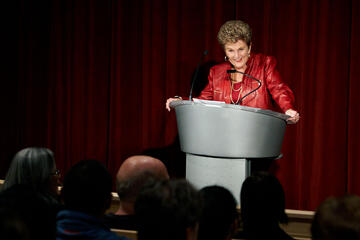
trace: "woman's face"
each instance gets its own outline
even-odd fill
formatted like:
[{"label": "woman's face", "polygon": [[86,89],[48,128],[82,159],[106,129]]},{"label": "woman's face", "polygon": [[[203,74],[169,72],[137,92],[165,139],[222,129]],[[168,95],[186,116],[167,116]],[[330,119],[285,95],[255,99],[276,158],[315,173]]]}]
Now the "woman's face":
[{"label": "woman's face", "polygon": [[55,168],[54,168],[50,177],[51,177],[50,180],[50,189],[52,193],[56,196],[59,195],[59,191],[58,188],[61,184],[60,179],[61,175],[59,171]]},{"label": "woman's face", "polygon": [[247,43],[242,40],[238,40],[237,42],[233,43],[226,43],[224,46],[225,55],[227,56],[230,62],[234,67],[237,70],[245,70],[247,61],[248,61],[251,49],[251,43],[248,47]]}]

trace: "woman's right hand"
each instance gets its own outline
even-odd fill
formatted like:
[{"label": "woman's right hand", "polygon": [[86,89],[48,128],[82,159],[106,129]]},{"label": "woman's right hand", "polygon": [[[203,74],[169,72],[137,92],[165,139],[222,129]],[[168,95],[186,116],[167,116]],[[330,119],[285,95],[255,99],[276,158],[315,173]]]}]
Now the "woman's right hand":
[{"label": "woman's right hand", "polygon": [[182,98],[180,97],[173,97],[175,98],[171,98],[167,99],[166,104],[166,108],[169,112],[171,110],[170,105],[171,102],[176,101],[182,100]]}]

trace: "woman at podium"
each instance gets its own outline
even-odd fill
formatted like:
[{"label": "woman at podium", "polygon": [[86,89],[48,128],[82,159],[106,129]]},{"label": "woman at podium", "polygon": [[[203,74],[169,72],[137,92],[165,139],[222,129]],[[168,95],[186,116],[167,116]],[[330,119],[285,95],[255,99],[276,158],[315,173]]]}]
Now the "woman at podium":
[{"label": "woman at podium", "polygon": [[[270,56],[266,56],[262,54],[255,54],[251,52],[251,41],[252,33],[248,24],[239,20],[226,21],[227,22],[220,27],[217,38],[225,53],[225,61],[211,68],[208,77],[209,82],[198,98],[208,100],[222,101],[229,104],[236,104],[263,109],[274,110],[273,101],[280,107],[285,114],[290,116],[287,121],[290,123],[297,123],[300,117],[294,106],[294,95],[292,91],[281,79],[281,77],[276,67],[276,59]],[[173,101],[181,100],[181,96],[167,99],[166,108],[170,111],[169,103]]]}]

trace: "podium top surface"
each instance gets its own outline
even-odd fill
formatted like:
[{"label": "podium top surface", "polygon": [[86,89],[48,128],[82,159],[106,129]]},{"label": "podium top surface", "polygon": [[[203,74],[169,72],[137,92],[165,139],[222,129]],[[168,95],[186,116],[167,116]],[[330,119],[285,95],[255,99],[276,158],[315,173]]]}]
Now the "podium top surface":
[{"label": "podium top surface", "polygon": [[170,103],[170,107],[175,108],[178,106],[183,105],[198,105],[196,104],[203,105],[209,107],[214,107],[232,109],[258,113],[267,115],[275,117],[283,120],[287,120],[290,116],[280,113],[269,110],[265,110],[263,109],[244,106],[241,105],[227,104],[225,102],[215,101],[204,100],[200,99],[195,99],[194,97],[193,101],[185,100],[174,101]]}]

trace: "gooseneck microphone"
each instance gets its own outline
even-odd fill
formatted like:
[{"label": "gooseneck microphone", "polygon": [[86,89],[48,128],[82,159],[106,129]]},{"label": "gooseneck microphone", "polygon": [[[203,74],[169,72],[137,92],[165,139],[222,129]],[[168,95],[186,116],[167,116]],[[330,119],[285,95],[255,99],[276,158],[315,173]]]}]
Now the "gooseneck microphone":
[{"label": "gooseneck microphone", "polygon": [[235,73],[240,73],[258,82],[259,84],[259,86],[242,97],[237,104],[238,106],[242,101],[243,99],[252,93],[258,90],[261,86],[262,85],[260,80],[259,80],[255,78],[250,75],[243,72],[232,69],[228,70],[227,71],[228,74]]},{"label": "gooseneck microphone", "polygon": [[208,50],[205,50],[201,56],[200,60],[196,69],[194,75],[192,79],[191,87],[190,91],[189,100],[192,101],[192,93],[194,85],[195,82],[197,77],[201,62],[202,62],[204,57],[208,54]]}]

